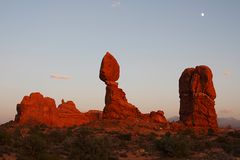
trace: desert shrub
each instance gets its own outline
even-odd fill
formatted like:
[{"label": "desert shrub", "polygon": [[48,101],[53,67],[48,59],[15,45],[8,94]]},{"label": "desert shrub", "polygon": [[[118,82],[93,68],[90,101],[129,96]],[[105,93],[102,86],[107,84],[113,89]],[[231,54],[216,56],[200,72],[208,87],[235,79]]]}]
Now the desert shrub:
[{"label": "desert shrub", "polygon": [[240,157],[240,148],[239,150],[240,146],[240,140],[234,140],[232,141],[230,140],[226,143],[222,143],[221,146],[226,152],[234,155],[239,155]]},{"label": "desert shrub", "polygon": [[166,133],[160,140],[156,140],[156,142],[155,142],[157,150],[163,153],[164,155],[172,157],[185,157],[189,155],[190,151],[190,147],[191,147],[188,142],[187,137],[181,134],[175,135],[171,135],[170,133]]},{"label": "desert shrub", "polygon": [[220,144],[223,143],[228,143],[227,137],[221,136],[220,136],[214,141]]},{"label": "desert shrub", "polygon": [[222,152],[218,153],[215,153],[209,152],[205,158],[204,156],[204,160],[232,160],[233,158],[229,155],[224,152],[220,153]]},{"label": "desert shrub", "polygon": [[67,128],[66,135],[67,136],[69,137],[73,135],[73,128]]},{"label": "desert shrub", "polygon": [[59,159],[61,158],[56,155],[50,154],[45,152],[44,154],[43,152],[39,154],[37,158],[39,160],[61,160]]},{"label": "desert shrub", "polygon": [[151,133],[146,136],[148,137],[146,137],[148,141],[155,141],[156,139],[156,134],[152,132]]},{"label": "desert shrub", "polygon": [[1,129],[0,130],[0,145],[4,145],[8,143],[10,140],[10,138],[8,134],[5,130]]},{"label": "desert shrub", "polygon": [[131,141],[132,136],[131,133],[118,133],[118,136],[117,136],[120,140]]},{"label": "desert shrub", "polygon": [[218,147],[220,147],[224,149],[224,151],[228,153],[236,156],[240,156],[240,139],[238,138],[232,138],[236,136],[237,137],[238,135],[233,132],[232,134],[231,132],[232,136],[233,137],[229,136],[221,136],[219,137],[214,141]]},{"label": "desert shrub", "polygon": [[240,157],[240,146],[237,147],[239,148],[234,148],[232,152],[233,155],[237,157]]},{"label": "desert shrub", "polygon": [[63,142],[66,137],[66,136],[65,132],[58,130],[54,130],[52,131],[49,133],[48,133],[47,137],[48,141],[53,143],[54,144],[60,143]]},{"label": "desert shrub", "polygon": [[90,160],[108,160],[111,156],[111,149],[106,139],[102,138],[86,137],[88,138],[80,139],[79,139],[72,144],[71,157],[69,158],[73,159]]},{"label": "desert shrub", "polygon": [[209,137],[210,136],[212,136],[216,133],[215,132],[212,128],[209,128],[207,133]]},{"label": "desert shrub", "polygon": [[179,134],[184,136],[188,136],[194,138],[196,138],[196,135],[194,129],[190,128],[187,128],[187,129],[180,131]]},{"label": "desert shrub", "polygon": [[[45,138],[40,135],[36,134],[32,134],[22,139],[21,143],[19,147],[18,154],[19,159],[36,159],[38,160],[41,155],[47,150],[47,142]],[[24,157],[26,158],[23,158]]]},{"label": "desert shrub", "polygon": [[157,137],[155,133],[151,133],[147,135],[142,135],[138,136],[135,142],[136,142],[136,144],[140,147],[138,148],[143,148],[145,150],[149,153],[153,153],[156,152],[155,145],[156,137]]},{"label": "desert shrub", "polygon": [[240,138],[240,131],[235,130],[235,131],[228,132],[228,136],[230,136],[236,138]]},{"label": "desert shrub", "polygon": [[44,132],[45,126],[43,125],[35,125],[37,126],[33,126],[28,129],[30,129],[29,133],[33,135],[43,135],[43,130]]},{"label": "desert shrub", "polygon": [[89,136],[89,135],[93,135],[94,133],[92,129],[84,126],[80,127],[76,130],[76,134],[79,138],[83,138]]},{"label": "desert shrub", "polygon": [[111,145],[111,141],[106,137],[99,137],[95,136],[93,131],[91,129],[84,127],[82,127],[78,129],[75,137],[65,142],[65,151],[66,149],[69,153],[69,159],[82,160],[105,160],[114,159],[114,158]]}]

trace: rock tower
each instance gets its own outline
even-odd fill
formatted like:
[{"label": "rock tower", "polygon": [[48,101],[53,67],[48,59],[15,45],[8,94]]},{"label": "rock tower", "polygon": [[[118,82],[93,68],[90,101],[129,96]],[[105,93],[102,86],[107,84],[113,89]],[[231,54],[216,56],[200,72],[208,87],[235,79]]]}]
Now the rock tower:
[{"label": "rock tower", "polygon": [[213,76],[211,69],[207,66],[202,65],[194,68],[188,68],[184,70],[179,80],[180,107],[180,121],[181,121],[187,126],[192,127],[215,128],[219,127],[218,126],[217,121],[217,117],[214,106],[215,106],[215,102],[216,94],[212,80]]},{"label": "rock tower", "polygon": [[119,78],[120,74],[120,68],[118,63],[116,59],[115,59],[108,51],[104,57],[103,57],[101,65],[100,70],[99,78],[103,81],[104,81],[106,85],[105,106],[103,110],[103,118],[108,119],[125,119],[129,117],[137,117],[141,116],[141,114],[139,110],[133,105],[127,102],[126,96],[123,90],[119,88],[118,87],[118,83],[116,82]]}]

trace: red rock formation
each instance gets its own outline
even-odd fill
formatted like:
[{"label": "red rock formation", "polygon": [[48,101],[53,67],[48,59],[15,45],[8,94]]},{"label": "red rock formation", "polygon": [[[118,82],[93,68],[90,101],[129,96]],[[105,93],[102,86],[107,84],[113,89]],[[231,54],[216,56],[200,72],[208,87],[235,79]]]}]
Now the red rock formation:
[{"label": "red rock formation", "polygon": [[120,68],[118,63],[114,57],[108,52],[107,52],[102,61],[100,70],[100,74],[99,76],[102,81],[104,81],[107,86],[106,89],[105,102],[105,106],[103,112],[103,118],[110,119],[125,119],[129,117],[137,117],[141,116],[141,114],[139,110],[133,105],[129,103],[128,102],[126,98],[125,94],[122,89],[118,88],[118,83],[114,81],[118,80],[120,72]]},{"label": "red rock formation", "polygon": [[31,93],[30,96],[25,96],[20,104],[17,105],[17,114],[14,120],[22,124],[29,123],[42,123],[51,126],[55,124],[58,118],[56,114],[56,105],[54,100],[48,97],[44,97],[39,93]]},{"label": "red rock formation", "polygon": [[59,105],[57,109],[58,123],[57,121],[56,126],[60,127],[69,126],[79,125],[90,122],[89,121],[89,118],[83,113],[82,113],[77,109],[75,105],[72,101],[68,101],[66,102],[62,101],[62,104]]},{"label": "red rock formation", "polygon": [[89,110],[88,112],[84,113],[90,120],[91,121],[95,121],[101,119],[102,119],[102,111],[96,110]]},{"label": "red rock formation", "polygon": [[182,121],[185,125],[190,126],[197,127],[212,128],[216,128],[218,127],[217,122],[217,116],[214,108],[216,95],[214,87],[212,80],[213,75],[209,67],[205,66],[198,66],[195,68],[189,68],[185,69],[181,76],[179,80],[180,107],[180,121]]},{"label": "red rock formation", "polygon": [[14,120],[20,124],[44,124],[48,126],[55,127],[67,127],[71,126],[84,124],[102,117],[98,116],[97,117],[97,113],[82,113],[76,108],[75,104],[71,101],[66,102],[62,101],[62,105],[61,103],[57,108],[54,100],[50,98],[46,97],[44,97],[39,93],[33,93],[29,95],[31,96],[25,96],[20,104],[17,105],[17,114]]},{"label": "red rock formation", "polygon": [[160,111],[155,112],[155,111],[150,112],[150,116],[149,114],[151,120],[154,122],[161,123],[167,123],[167,121],[164,115],[164,112],[159,110]]},{"label": "red rock formation", "polygon": [[119,78],[120,72],[120,68],[118,63],[116,59],[115,59],[108,51],[102,60],[100,71],[100,75],[99,76],[101,80],[105,82],[108,81],[112,81],[114,82],[118,80]]},{"label": "red rock formation", "polygon": [[44,97],[39,93],[33,93],[29,96],[25,96],[20,104],[17,105],[17,114],[15,118],[15,121],[21,124],[31,123],[34,124],[44,124],[53,127],[67,127],[71,126],[84,124],[104,118],[105,119],[117,119],[121,120],[130,119],[137,121],[141,120],[149,122],[167,123],[166,119],[164,115],[163,111],[152,112],[149,114],[141,114],[138,108],[128,102],[125,94],[122,89],[118,88],[118,84],[116,81],[119,79],[120,69],[119,65],[115,58],[109,53],[106,53],[102,61],[99,76],[101,80],[105,82],[106,86],[105,105],[103,112],[99,111],[90,111],[86,113],[82,113],[76,108],[75,104],[71,101],[65,102],[62,99],[62,103],[57,108],[54,100],[48,97]]}]

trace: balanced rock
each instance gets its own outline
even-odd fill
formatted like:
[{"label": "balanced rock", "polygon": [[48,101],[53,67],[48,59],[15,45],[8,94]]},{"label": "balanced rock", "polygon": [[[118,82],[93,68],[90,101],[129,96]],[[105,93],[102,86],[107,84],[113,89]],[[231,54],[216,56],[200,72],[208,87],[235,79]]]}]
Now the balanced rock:
[{"label": "balanced rock", "polygon": [[216,92],[215,91],[212,79],[213,77],[212,72],[210,68],[202,65],[203,66],[198,66],[195,68],[188,68],[184,70],[179,80],[180,107],[180,121],[181,121],[187,126],[196,127],[213,128],[217,128],[218,126],[217,121],[217,117],[216,112],[214,107],[215,105]]},{"label": "balanced rock", "polygon": [[111,81],[115,82],[116,81],[119,79],[120,69],[119,65],[116,59],[115,59],[108,51],[102,60],[100,71],[99,77],[102,81],[106,82],[107,81]]},{"label": "balanced rock", "polygon": [[110,119],[125,119],[129,117],[137,117],[141,116],[141,114],[137,107],[129,103],[128,102],[125,94],[123,90],[119,88],[118,89],[118,84],[116,81],[119,79],[120,69],[119,65],[116,59],[108,52],[107,52],[102,61],[100,69],[100,74],[99,76],[101,80],[105,82],[106,86],[105,105],[103,112],[103,118]]}]

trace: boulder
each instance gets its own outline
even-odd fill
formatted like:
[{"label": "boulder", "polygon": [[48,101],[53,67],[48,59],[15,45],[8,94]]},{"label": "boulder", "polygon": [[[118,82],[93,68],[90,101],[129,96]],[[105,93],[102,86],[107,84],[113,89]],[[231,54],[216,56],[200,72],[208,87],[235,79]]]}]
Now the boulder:
[{"label": "boulder", "polygon": [[106,82],[107,81],[113,81],[113,82],[118,80],[120,75],[120,68],[118,63],[116,59],[115,59],[108,51],[102,60],[101,64],[99,77],[102,81]]},{"label": "boulder", "polygon": [[157,123],[161,123],[164,124],[168,122],[164,115],[164,112],[160,110],[156,112],[154,111],[150,112],[150,115],[149,116],[152,121]]}]

